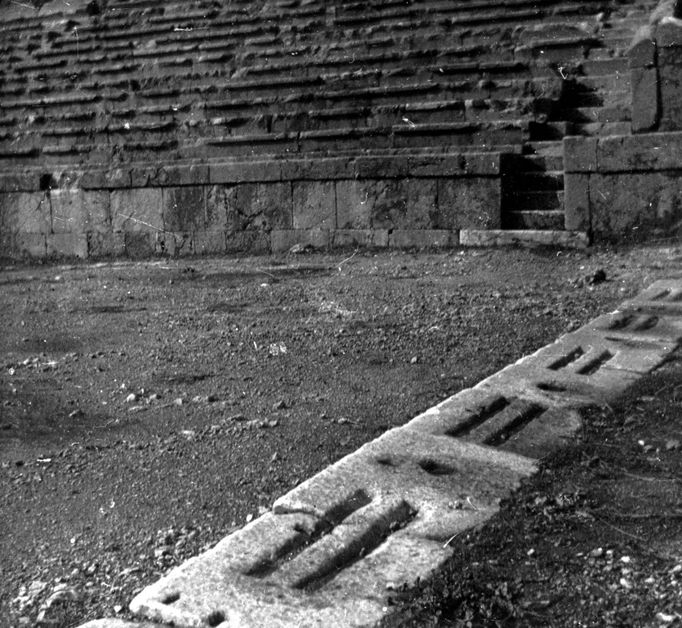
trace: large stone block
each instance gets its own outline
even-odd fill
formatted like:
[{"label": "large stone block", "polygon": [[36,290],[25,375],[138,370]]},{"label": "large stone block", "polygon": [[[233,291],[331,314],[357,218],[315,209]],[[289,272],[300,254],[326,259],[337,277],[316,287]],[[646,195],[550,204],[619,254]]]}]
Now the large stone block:
[{"label": "large stone block", "polygon": [[391,231],[389,238],[389,246],[396,248],[439,248],[451,246],[458,244],[458,233],[445,230],[422,229],[402,230],[399,229]]},{"label": "large stone block", "polygon": [[39,189],[39,174],[34,171],[28,171],[20,172],[10,172],[0,173],[0,189],[4,192],[18,192],[22,191],[31,192]]},{"label": "large stone block", "polygon": [[136,167],[131,170],[131,185],[135,187],[165,186],[199,186],[209,183],[209,165],[203,164],[165,165],[156,164],[149,166],[140,166]]},{"label": "large stone block", "polygon": [[206,208],[206,225],[209,230],[224,229],[231,233],[235,233],[246,230],[267,231],[274,229],[287,229],[292,227],[292,198],[290,183],[271,182],[273,183],[248,183],[237,185],[215,185],[209,191]]},{"label": "large stone block", "polygon": [[650,26],[638,31],[635,37],[635,41],[628,52],[629,63],[631,68],[644,68],[651,67],[655,64],[656,54],[656,43],[652,37]]},{"label": "large stone block", "polygon": [[88,257],[88,238],[86,233],[81,233],[74,232],[70,233],[55,233],[46,235],[47,257],[78,257],[84,259]]},{"label": "large stone block", "polygon": [[570,136],[563,139],[564,167],[565,172],[592,172],[596,170],[597,166],[597,138]]},{"label": "large stone block", "polygon": [[159,232],[137,231],[126,231],[124,234],[125,252],[128,257],[135,259],[141,259],[150,257],[156,252],[156,234]]},{"label": "large stone block", "polygon": [[119,257],[124,256],[126,252],[125,239],[125,234],[122,232],[90,232],[87,234],[88,248],[88,257],[92,258],[111,257]]},{"label": "large stone block", "polygon": [[589,232],[591,227],[590,214],[589,185],[589,175],[585,174],[580,174],[568,173],[564,175],[564,195],[565,227],[567,230],[584,231]]},{"label": "large stone block", "polygon": [[515,230],[514,230],[460,230],[460,246],[484,247],[493,246],[542,246],[572,248],[586,248],[589,243],[589,238],[586,233],[578,231]]},{"label": "large stone block", "polygon": [[139,594],[131,603],[131,610],[139,617],[186,626],[215,625],[224,618],[238,626],[376,626],[389,611],[388,599],[393,589],[411,585],[434,574],[451,556],[448,540],[490,518],[499,508],[499,503],[536,469],[534,460],[445,436],[405,429],[392,430],[303,483],[274,502],[272,510],[220,542],[217,546],[177,569]]},{"label": "large stone block", "polygon": [[385,229],[337,229],[331,233],[332,238],[331,247],[387,247],[389,244],[389,231]]},{"label": "large stone block", "polygon": [[659,109],[658,70],[654,68],[635,68],[631,70],[632,102],[632,130],[636,133],[650,131],[657,127],[659,119]]},{"label": "large stone block", "polygon": [[132,232],[163,231],[164,227],[163,216],[163,205],[162,190],[158,188],[133,188],[131,189],[119,189],[111,191],[110,202],[113,230],[118,231]]},{"label": "large stone block", "polygon": [[52,230],[56,233],[85,233],[89,231],[101,231],[105,232],[111,230],[110,201],[109,191],[103,190],[86,190],[70,188],[58,188],[50,191],[50,199],[52,210]]},{"label": "large stone block", "polygon": [[658,70],[659,79],[658,83],[660,94],[661,124],[661,130],[675,130],[682,129],[682,72],[680,72],[680,65],[659,65]]},{"label": "large stone block", "polygon": [[334,182],[310,181],[312,182],[294,182],[292,191],[293,213],[293,228],[298,229],[319,229],[328,230],[336,228],[336,202]]},{"label": "large stone block", "polygon": [[356,180],[336,182],[336,203],[337,211],[336,226],[340,229],[368,229],[371,225],[371,213],[370,209],[372,205],[369,196],[373,182]]},{"label": "large stone block", "polygon": [[283,180],[331,180],[353,178],[355,170],[355,159],[350,157],[334,158],[298,159],[288,159],[282,162],[281,167],[281,176]]},{"label": "large stone block", "polygon": [[226,235],[224,231],[198,231],[193,234],[194,244],[194,252],[198,255],[206,255],[221,254],[226,251]]},{"label": "large stone block", "polygon": [[369,180],[361,180],[337,185],[339,204],[338,213],[340,220],[339,227],[359,227],[368,224],[373,228],[396,229],[409,229],[432,228],[437,209],[436,202],[436,181],[432,179],[409,179]]},{"label": "large stone block", "polygon": [[678,169],[682,163],[682,132],[656,133],[631,136],[618,136],[599,138],[597,153],[598,170],[599,174],[610,173],[621,173]]},{"label": "large stone block", "polygon": [[273,253],[278,252],[285,252],[291,249],[295,245],[310,246],[316,249],[325,249],[329,247],[331,242],[331,231],[323,229],[290,229],[286,230],[274,229],[271,233],[271,249]]},{"label": "large stone block", "polygon": [[271,237],[269,232],[254,230],[247,230],[238,232],[226,233],[226,252],[231,253],[239,253],[262,254],[269,253],[271,249]]},{"label": "large stone block", "polygon": [[194,250],[192,233],[185,231],[181,232],[165,231],[156,233],[154,239],[154,251],[156,254],[170,257],[180,257],[194,254]]},{"label": "large stone block", "polygon": [[438,207],[433,226],[442,229],[496,229],[501,227],[501,178],[470,178],[438,179]]},{"label": "large stone block", "polygon": [[163,219],[164,229],[168,231],[191,231],[205,228],[206,222],[206,188],[202,186],[184,186],[180,187],[162,187],[163,209]]},{"label": "large stone block", "polygon": [[25,256],[36,259],[45,259],[47,252],[46,235],[41,233],[33,233],[21,232],[14,235],[14,249],[18,257],[23,257]]},{"label": "large stone block", "polygon": [[236,161],[212,164],[209,167],[209,179],[212,184],[220,183],[229,184],[235,184],[247,182],[274,182],[282,180],[282,162],[278,161],[269,160],[266,161],[240,162]]},{"label": "large stone block", "polygon": [[13,192],[0,195],[0,231],[7,233],[23,233],[46,234],[52,231],[51,208],[49,195],[45,192]]},{"label": "large stone block", "polygon": [[608,175],[592,175],[590,179],[590,202],[592,218],[592,230],[595,240],[637,240],[652,235],[675,235],[682,220],[682,191],[679,186],[682,171],[661,173],[628,173]]}]

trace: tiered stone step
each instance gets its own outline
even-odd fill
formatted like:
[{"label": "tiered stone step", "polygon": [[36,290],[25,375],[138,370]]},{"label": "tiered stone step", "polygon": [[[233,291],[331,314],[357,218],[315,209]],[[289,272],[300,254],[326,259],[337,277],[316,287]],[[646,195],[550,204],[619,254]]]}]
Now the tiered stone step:
[{"label": "tiered stone step", "polygon": [[[561,140],[565,135],[605,133],[629,129],[623,52],[646,7],[616,0],[505,0],[504,4],[491,0],[389,0],[324,2],[317,0],[204,1],[159,3],[155,0],[109,0],[102,15],[80,3],[78,11],[0,24],[0,51],[7,60],[0,72],[0,167],[103,170],[132,163],[143,164],[280,163],[293,156],[298,160],[372,154],[390,160],[397,155],[508,154],[502,198],[505,229],[563,229]],[[192,180],[181,185],[207,185],[208,179]],[[598,95],[612,81],[612,97]],[[376,168],[376,178],[392,169]],[[442,176],[434,170],[427,177]]]},{"label": "tiered stone step", "polygon": [[528,150],[534,150],[535,154],[506,155],[503,164],[502,199],[502,227],[506,229],[519,230],[525,229],[534,230],[564,230],[563,195],[563,158],[561,142],[536,142],[527,144]]}]

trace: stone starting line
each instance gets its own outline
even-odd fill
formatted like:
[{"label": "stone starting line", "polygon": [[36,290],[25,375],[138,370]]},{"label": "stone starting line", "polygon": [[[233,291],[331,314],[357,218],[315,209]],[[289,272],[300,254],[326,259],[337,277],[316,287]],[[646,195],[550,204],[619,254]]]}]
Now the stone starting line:
[{"label": "stone starting line", "polygon": [[403,426],[391,430],[332,465],[276,500],[271,511],[221,540],[215,547],[189,560],[138,594],[129,606],[140,622],[106,619],[89,622],[81,628],[152,628],[164,623],[186,628],[375,626],[395,610],[387,604],[392,591],[432,577],[451,557],[450,542],[455,536],[492,518],[505,498],[537,470],[538,461],[572,438],[581,425],[581,412],[590,407],[612,403],[635,382],[662,364],[682,342],[682,278],[657,282],[612,313],[604,315],[421,414]]}]

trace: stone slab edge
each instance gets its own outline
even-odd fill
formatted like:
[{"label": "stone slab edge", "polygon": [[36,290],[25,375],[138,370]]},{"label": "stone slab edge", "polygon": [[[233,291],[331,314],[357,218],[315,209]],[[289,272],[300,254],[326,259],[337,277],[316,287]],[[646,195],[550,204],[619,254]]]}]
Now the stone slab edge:
[{"label": "stone slab edge", "polygon": [[482,230],[462,229],[460,233],[460,245],[474,247],[501,246],[552,246],[581,249],[589,246],[589,237],[585,232],[579,231],[520,230]]},{"label": "stone slab edge", "polygon": [[[334,469],[341,467],[349,468],[352,476],[341,476],[347,479],[355,475],[353,461],[366,462],[367,454],[362,452],[381,451],[380,442],[392,443],[392,435],[404,434],[394,442],[403,445],[411,441],[406,432],[413,430],[417,442],[428,434],[437,437],[450,433],[452,409],[461,414],[463,409],[470,412],[492,395],[517,396],[570,412],[598,404],[610,402],[636,381],[659,366],[682,343],[682,310],[676,306],[682,297],[682,279],[657,282],[610,314],[598,317],[578,330],[563,336],[553,343],[522,359],[483,381],[472,389],[465,390],[426,411],[401,428],[394,429],[328,468],[280,498],[276,503],[295,508],[299,503],[304,505],[309,496],[327,498],[322,486],[327,482],[336,483]],[[153,610],[154,589],[164,591],[163,581],[173,581],[173,574],[190,571],[200,563],[204,554],[187,562],[138,595],[130,606],[135,611],[143,611],[150,619],[168,621],[168,616],[156,615]],[[100,620],[86,624],[82,628],[125,628],[159,626],[163,624],[122,622],[118,620]],[[365,605],[368,622],[362,622],[359,616],[349,616],[347,625],[372,625],[389,611],[384,607],[378,616],[375,607]],[[554,373],[559,383],[566,385],[565,391],[537,389],[536,383],[546,378],[548,372]],[[179,615],[177,625],[197,626],[212,625],[189,617],[186,624]],[[485,449],[461,450],[475,458],[481,455],[488,457]],[[491,508],[475,521],[478,526],[494,514],[495,509]],[[525,457],[530,465],[522,475],[531,475],[535,468],[532,458]],[[443,556],[433,563],[432,574],[443,564]],[[493,465],[506,464],[505,459],[492,456]],[[601,357],[603,362],[594,371],[591,364]],[[572,421],[569,432],[574,432],[581,422]],[[274,625],[285,626],[298,625],[277,620]],[[219,543],[229,545],[232,534]],[[223,625],[234,625],[228,618]],[[239,612],[239,622],[246,618]],[[499,449],[488,448],[491,454]],[[401,448],[396,454],[405,455]],[[651,308],[651,303],[662,306]],[[566,437],[566,429],[560,435]]]}]

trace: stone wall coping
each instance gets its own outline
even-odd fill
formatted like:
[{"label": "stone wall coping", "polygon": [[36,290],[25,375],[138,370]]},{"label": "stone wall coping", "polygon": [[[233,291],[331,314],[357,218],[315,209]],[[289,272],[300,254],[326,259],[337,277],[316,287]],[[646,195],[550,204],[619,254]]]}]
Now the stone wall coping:
[{"label": "stone wall coping", "polygon": [[676,131],[631,135],[597,137],[568,137],[564,139],[565,173],[626,173],[682,170],[682,131]]},{"label": "stone wall coping", "polygon": [[197,163],[164,163],[128,164],[113,168],[108,167],[80,169],[71,166],[17,169],[0,171],[0,192],[41,191],[47,187],[58,188],[108,189],[138,187],[159,187],[257,182],[393,178],[500,177],[500,152],[481,152],[477,153],[374,155],[316,157],[312,156],[286,160],[282,159],[238,161],[216,161]]}]

